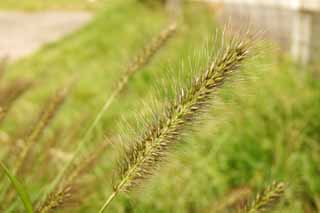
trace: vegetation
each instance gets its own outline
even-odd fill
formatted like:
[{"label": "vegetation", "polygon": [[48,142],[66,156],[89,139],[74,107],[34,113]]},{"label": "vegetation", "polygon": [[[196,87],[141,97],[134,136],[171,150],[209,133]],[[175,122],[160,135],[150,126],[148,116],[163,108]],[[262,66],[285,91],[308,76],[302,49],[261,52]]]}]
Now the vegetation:
[{"label": "vegetation", "polygon": [[[168,25],[167,15],[161,7],[149,7],[135,0],[111,1],[99,12],[92,23],[80,31],[56,43],[50,44],[37,53],[8,66],[6,75],[1,79],[1,106],[6,115],[2,121],[0,140],[1,145],[0,158],[6,171],[12,179],[21,181],[23,194],[36,204],[36,211],[43,212],[54,210],[69,212],[96,212],[113,192],[113,173],[119,168],[114,159],[118,159],[117,150],[123,146],[117,135],[122,134],[124,143],[135,137],[135,132],[143,130],[144,120],[152,121],[152,115],[145,106],[151,106],[156,96],[157,102],[164,103],[175,98],[175,87],[188,84],[190,78],[201,74],[208,64],[212,52],[219,51],[220,37],[207,10],[196,3],[184,7],[183,22],[179,21],[177,33],[161,47],[149,62],[131,76],[122,91],[115,98],[79,150],[78,145],[117,86],[127,69],[124,65],[141,52],[141,47],[148,46],[150,40]],[[228,211],[239,208],[246,212],[252,209],[281,208],[283,212],[293,212],[318,211],[320,207],[319,158],[320,122],[320,85],[309,76],[307,71],[301,70],[284,56],[269,48],[243,66],[243,70],[216,93],[210,108],[204,103],[210,118],[201,124],[196,123],[194,134],[189,134],[184,143],[165,155],[163,166],[148,180],[143,180],[143,187],[128,194],[119,193],[108,207],[109,212],[213,212],[217,209]],[[0,175],[1,207],[10,210],[22,210],[24,206],[20,200],[13,199],[15,190],[4,175]],[[283,195],[283,184],[275,184],[265,190],[253,202],[248,201],[253,193],[274,180],[282,180],[290,184]],[[5,92],[17,85],[18,76],[21,82],[30,82],[17,95],[9,96]],[[203,45],[211,35],[216,35],[217,42],[204,48]],[[65,83],[66,79],[74,79],[70,91]],[[23,165],[17,167],[17,158],[23,154]],[[188,97],[190,90],[182,92],[182,97]],[[163,107],[156,105],[152,110],[157,112]],[[280,196],[284,200],[277,206],[270,205],[278,203]],[[29,206],[28,199],[24,199],[25,205]],[[136,118],[137,111],[143,115]],[[52,97],[41,107],[48,97]]]}]

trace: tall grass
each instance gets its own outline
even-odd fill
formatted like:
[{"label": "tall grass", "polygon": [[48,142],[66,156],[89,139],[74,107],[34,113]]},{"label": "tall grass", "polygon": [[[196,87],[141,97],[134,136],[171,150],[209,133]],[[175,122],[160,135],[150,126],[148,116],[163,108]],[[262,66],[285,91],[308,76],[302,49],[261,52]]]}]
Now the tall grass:
[{"label": "tall grass", "polygon": [[[226,193],[238,188],[258,189],[273,179],[282,179],[291,183],[291,187],[287,189],[283,204],[279,207],[284,212],[294,212],[317,211],[319,207],[319,200],[318,166],[320,162],[318,153],[319,147],[319,86],[317,82],[310,80],[308,74],[298,69],[285,56],[278,57],[272,49],[271,54],[263,58],[253,60],[253,63],[244,67],[248,74],[238,78],[214,96],[214,107],[201,118],[213,117],[203,124],[201,128],[182,138],[190,143],[183,143],[178,152],[171,156],[171,145],[160,154],[159,163],[167,161],[156,176],[154,170],[147,170],[152,178],[144,183],[143,193],[119,193],[108,208],[112,212],[212,212],[219,206],[216,202],[224,198]],[[15,133],[30,116],[36,117],[34,108],[49,95],[50,90],[75,69],[81,77],[64,107],[51,125],[41,134],[40,143],[34,143],[32,157],[37,163],[37,167],[23,172],[21,177],[17,177],[29,192],[31,201],[41,207],[43,192],[70,159],[87,126],[79,117],[88,114],[93,117],[104,102],[106,95],[113,93],[110,86],[123,75],[123,65],[143,47],[146,39],[138,39],[147,31],[154,35],[161,28],[166,19],[165,14],[157,7],[146,7],[135,1],[114,1],[90,26],[58,43],[50,45],[38,53],[9,66],[9,77],[22,74],[40,84],[14,103],[1,129],[1,158],[10,170],[14,168],[15,160],[4,158],[7,148],[14,144],[18,151],[22,149]],[[102,149],[102,136],[107,132],[113,138],[119,130],[115,125],[121,115],[133,123],[133,111],[145,111],[143,107],[135,102],[145,99],[149,103],[148,95],[166,89],[159,87],[153,90],[150,86],[160,79],[167,79],[164,64],[179,64],[183,60],[188,60],[194,49],[201,49],[201,45],[214,26],[205,10],[189,4],[184,11],[184,23],[180,26],[176,36],[152,61],[132,78],[94,130],[82,157],[74,163],[50,196],[57,196],[52,204],[52,209],[61,212],[95,212],[106,200],[105,195],[114,191],[110,189],[112,181],[114,150],[112,146],[106,145],[106,150]],[[17,198],[7,209],[0,203],[2,210],[15,211],[23,211],[22,203]],[[197,120],[184,120],[188,125],[178,123],[179,131],[190,133],[189,126],[198,126]],[[185,66],[182,72],[171,72],[171,77],[190,75],[190,66]],[[13,143],[2,143],[2,138],[6,135],[11,136]],[[75,123],[80,123],[78,136],[70,136],[71,132],[78,130]],[[200,67],[191,56],[191,64],[196,68]],[[139,176],[134,175],[134,183],[140,184]],[[134,150],[136,143],[129,147],[129,155]],[[179,144],[180,138],[171,137],[176,143],[171,144]],[[151,161],[153,167],[158,169],[158,162]],[[148,121],[149,126],[139,127],[141,132],[151,126]],[[209,109],[211,102],[199,108]],[[7,181],[3,181],[1,187],[9,185]],[[190,91],[185,88],[183,97]],[[239,82],[240,78],[245,78],[244,83]],[[157,119],[151,125],[157,126]],[[167,118],[168,113],[159,117]],[[41,156],[45,156],[46,161],[41,160]],[[196,112],[197,116],[203,114]]]}]

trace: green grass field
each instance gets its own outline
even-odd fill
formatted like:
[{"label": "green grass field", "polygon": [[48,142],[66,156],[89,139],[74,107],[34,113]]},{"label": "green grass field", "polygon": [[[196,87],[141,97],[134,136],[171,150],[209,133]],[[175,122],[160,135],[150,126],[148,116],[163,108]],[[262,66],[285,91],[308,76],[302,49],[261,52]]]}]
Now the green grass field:
[{"label": "green grass field", "polygon": [[[236,194],[237,189],[249,189],[254,193],[275,180],[287,182],[289,186],[279,208],[283,212],[315,212],[320,210],[320,154],[320,84],[309,76],[308,71],[294,65],[288,57],[277,52],[267,44],[260,44],[268,47],[246,65],[243,74],[233,79],[220,93],[210,113],[211,117],[203,122],[202,126],[186,138],[186,143],[177,147],[153,178],[128,196],[120,195],[110,206],[109,212],[211,212],[228,201],[230,193]],[[71,76],[76,76],[76,85],[50,128],[46,131],[39,147],[43,146],[57,131],[63,135],[55,146],[67,153],[73,152],[82,134],[68,145],[68,136],[81,120],[82,133],[87,128],[114,88],[114,84],[123,74],[125,66],[140,49],[146,43],[168,23],[167,15],[159,8],[146,6],[133,0],[107,1],[100,6],[95,19],[88,26],[58,42],[50,44],[34,54],[12,64],[8,68],[7,81],[18,77],[31,79],[35,82],[33,88],[16,103],[1,128],[2,132],[12,135],[27,128],[31,121],[35,119],[44,102]],[[114,101],[85,147],[89,150],[99,147],[104,135],[130,134],[124,124],[124,120],[135,126],[135,115],[143,109],[144,103],[150,104],[156,95],[161,94],[158,100],[164,100],[163,92],[178,79],[182,81],[194,71],[200,71],[206,42],[212,38],[217,26],[213,21],[207,10],[197,5],[190,5],[185,8],[183,24],[179,25],[177,34],[156,56],[149,65],[142,69],[130,80],[127,89]],[[77,204],[63,212],[97,212],[112,190],[112,174],[116,167],[115,158],[118,148],[116,144],[108,148],[94,171],[84,177],[84,200],[81,206]],[[32,175],[18,178],[23,181],[33,201],[37,200],[65,162],[62,158],[51,162],[37,162]],[[1,1],[0,8],[36,9],[63,7],[69,8],[70,1],[57,2],[44,6],[35,1],[28,1],[19,5],[6,1]],[[41,176],[42,168],[47,166],[53,169],[47,177]],[[10,168],[14,159],[2,159]],[[14,203],[18,210],[22,208],[19,199]],[[35,147],[35,153],[41,156],[41,150]],[[207,49],[211,50],[217,46],[213,45]]]}]

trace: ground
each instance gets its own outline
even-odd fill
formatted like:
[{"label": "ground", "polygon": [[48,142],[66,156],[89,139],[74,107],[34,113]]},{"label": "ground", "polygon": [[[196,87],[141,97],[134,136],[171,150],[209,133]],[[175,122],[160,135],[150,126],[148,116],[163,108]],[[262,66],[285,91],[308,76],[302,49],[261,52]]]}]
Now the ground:
[{"label": "ground", "polygon": [[24,1],[18,0],[2,0],[0,3],[0,10],[21,10],[28,11],[59,10],[90,10],[94,11],[95,10],[105,3],[106,0],[54,0],[56,1],[48,0],[22,0]]},{"label": "ground", "polygon": [[55,41],[78,29],[88,22],[91,18],[91,14],[87,12],[57,12],[59,11],[49,12],[28,13],[20,12],[6,12],[0,11],[0,57],[6,57],[11,60],[15,60],[23,56],[25,56],[33,52],[46,43]]}]

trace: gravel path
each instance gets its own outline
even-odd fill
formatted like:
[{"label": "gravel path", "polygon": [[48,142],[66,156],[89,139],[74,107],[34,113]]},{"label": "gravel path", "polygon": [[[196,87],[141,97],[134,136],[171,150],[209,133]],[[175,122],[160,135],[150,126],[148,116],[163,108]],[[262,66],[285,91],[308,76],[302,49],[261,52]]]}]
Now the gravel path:
[{"label": "gravel path", "polygon": [[92,17],[90,13],[82,12],[60,12],[56,11],[31,13],[17,12],[2,12],[0,14],[0,58],[5,57],[9,57],[10,60],[15,60],[31,53],[38,49],[46,43],[55,41],[69,33],[70,33],[78,29],[88,22]]}]

